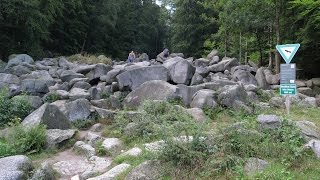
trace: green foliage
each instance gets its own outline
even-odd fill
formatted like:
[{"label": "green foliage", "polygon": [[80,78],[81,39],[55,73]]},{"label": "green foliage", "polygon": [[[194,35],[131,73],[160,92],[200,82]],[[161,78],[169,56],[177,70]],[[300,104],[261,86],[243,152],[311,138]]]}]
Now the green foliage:
[{"label": "green foliage", "polygon": [[26,99],[24,96],[22,96],[10,99],[9,94],[7,89],[1,89],[0,92],[0,126],[2,126],[11,121],[12,119],[17,118],[23,119],[32,112],[33,109],[31,105]]},{"label": "green foliage", "polygon": [[80,130],[86,130],[90,128],[90,127],[96,123],[97,122],[93,119],[84,119],[82,120],[80,119],[72,122],[73,127],[74,127]]},{"label": "green foliage", "polygon": [[134,129],[129,134],[123,136],[130,140],[141,138],[148,140],[154,139],[158,137],[165,136],[173,135],[185,134],[197,128],[198,127],[192,117],[187,113],[179,108],[175,107],[170,104],[166,102],[161,102],[145,101],[139,108],[139,113],[128,119],[126,112],[117,114],[115,122],[114,127],[120,129],[121,133],[124,133],[126,125],[131,122],[135,123]]},{"label": "green foliage", "polygon": [[207,107],[206,106],[203,110],[206,115],[212,120],[216,120],[218,118],[218,114],[223,111],[222,107],[219,106],[214,108]]},{"label": "green foliage", "polygon": [[103,55],[98,56],[98,57],[94,55],[86,55],[77,54],[73,55],[66,58],[71,62],[83,63],[92,64],[96,64],[101,63],[109,65],[112,65],[112,60],[109,58]]},{"label": "green foliage", "polygon": [[48,103],[52,103],[56,101],[60,100],[60,98],[58,94],[54,92],[55,93],[50,93],[50,94],[46,96],[44,101]]},{"label": "green foliage", "polygon": [[21,154],[25,154],[23,153],[29,154],[41,151],[43,148],[46,142],[46,127],[41,125],[37,126],[27,127],[25,127],[21,125],[18,125],[10,127],[8,134],[1,142],[0,140],[0,157],[8,156],[12,155]]},{"label": "green foliage", "polygon": [[193,171],[195,170],[197,175],[204,178],[211,178],[220,176],[228,171],[235,173],[241,174],[239,167],[242,167],[247,158],[254,157],[258,157],[264,159],[270,159],[275,158],[279,160],[277,161],[287,167],[291,167],[297,165],[308,154],[303,147],[304,142],[299,130],[291,123],[289,121],[283,120],[280,128],[276,129],[260,129],[260,126],[251,122],[243,122],[235,124],[226,128],[222,128],[217,134],[210,136],[203,133],[203,131],[193,131],[193,139],[185,141],[177,140],[177,138],[166,138],[166,145],[161,154],[161,159],[172,163],[181,170],[185,169]]},{"label": "green foliage", "polygon": [[99,140],[95,145],[96,152],[98,156],[101,156],[110,155],[105,148],[104,146],[103,148],[103,141],[101,140]]}]

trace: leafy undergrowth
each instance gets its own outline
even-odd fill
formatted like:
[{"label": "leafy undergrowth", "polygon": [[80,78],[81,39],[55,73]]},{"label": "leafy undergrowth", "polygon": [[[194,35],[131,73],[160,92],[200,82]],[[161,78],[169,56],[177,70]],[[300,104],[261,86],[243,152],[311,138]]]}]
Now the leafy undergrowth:
[{"label": "leafy undergrowth", "polygon": [[[118,137],[123,139],[128,147],[142,147],[143,143],[160,140],[164,140],[167,143],[163,150],[156,154],[151,155],[153,159],[156,158],[162,161],[164,165],[163,179],[313,179],[320,176],[320,172],[318,168],[320,164],[311,150],[305,149],[303,146],[305,142],[302,137],[299,130],[289,120],[301,120],[306,119],[320,124],[320,113],[319,109],[305,109],[293,107],[291,115],[287,116],[284,109],[270,109],[256,110],[254,114],[248,114],[244,111],[237,111],[222,108],[212,109],[206,108],[204,111],[211,120],[206,123],[197,123],[192,120],[191,116],[182,109],[169,103],[163,102],[145,102],[139,109],[139,114],[128,117],[127,112],[119,113],[114,124],[104,130],[103,135],[110,137]],[[278,129],[263,129],[257,124],[256,119],[258,114],[275,114],[283,117],[282,126]],[[268,168],[262,172],[249,176],[244,172],[244,165],[247,159],[253,157],[263,159],[269,162]],[[136,157],[119,156],[115,158],[115,163],[121,163],[126,162],[135,166],[142,162],[151,158],[148,154]],[[174,138],[179,136],[194,137],[185,141],[178,141]]]}]

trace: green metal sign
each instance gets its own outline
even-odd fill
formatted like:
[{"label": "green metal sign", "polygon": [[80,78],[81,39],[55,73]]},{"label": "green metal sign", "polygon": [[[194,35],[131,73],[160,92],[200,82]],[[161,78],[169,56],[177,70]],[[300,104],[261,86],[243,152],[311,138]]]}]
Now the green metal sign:
[{"label": "green metal sign", "polygon": [[297,87],[296,89],[296,84],[280,84],[280,95],[296,95],[297,91],[296,92]]}]

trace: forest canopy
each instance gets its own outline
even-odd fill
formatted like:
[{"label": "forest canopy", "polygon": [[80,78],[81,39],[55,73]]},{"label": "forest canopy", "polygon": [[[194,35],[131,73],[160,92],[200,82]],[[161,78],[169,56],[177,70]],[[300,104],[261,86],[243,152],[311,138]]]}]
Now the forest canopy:
[{"label": "forest canopy", "polygon": [[[48,50],[56,55],[70,55],[79,53],[84,51],[93,54],[101,53],[113,58],[123,60],[131,50],[141,53],[146,52],[152,59],[165,48],[169,48],[171,52],[181,52],[188,56],[198,58],[204,56],[213,49],[218,49],[221,56],[237,57],[243,63],[253,61],[260,65],[275,66],[275,70],[279,71],[279,64],[281,59],[275,48],[276,44],[300,43],[301,47],[295,59],[301,68],[316,67],[320,65],[320,1],[314,0],[185,0],[74,0],[67,1],[60,0],[0,0],[0,58],[6,61],[9,54],[26,52],[35,57],[43,57]],[[318,71],[310,69],[306,74],[314,75]]]}]

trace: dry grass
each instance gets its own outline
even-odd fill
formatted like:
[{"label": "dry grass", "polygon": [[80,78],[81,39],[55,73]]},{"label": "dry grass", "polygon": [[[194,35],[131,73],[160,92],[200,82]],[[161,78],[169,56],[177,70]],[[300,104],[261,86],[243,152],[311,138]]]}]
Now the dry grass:
[{"label": "dry grass", "polygon": [[68,57],[66,58],[71,62],[83,63],[90,64],[96,64],[101,63],[109,65],[112,65],[112,62],[111,58],[109,58],[103,55],[98,56],[98,57],[94,55],[86,55],[84,56],[80,54],[76,54]]}]

